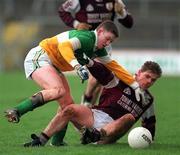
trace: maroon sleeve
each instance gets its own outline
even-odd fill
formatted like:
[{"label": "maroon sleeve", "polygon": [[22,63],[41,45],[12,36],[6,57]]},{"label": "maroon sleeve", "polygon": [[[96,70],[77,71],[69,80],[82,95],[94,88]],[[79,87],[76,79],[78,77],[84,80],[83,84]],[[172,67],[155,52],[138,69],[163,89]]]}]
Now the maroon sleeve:
[{"label": "maroon sleeve", "polygon": [[145,127],[146,128],[151,132],[153,140],[154,140],[155,134],[155,128],[156,120],[155,116],[151,116],[151,117],[147,119],[146,117],[146,119],[142,121],[142,127]]},{"label": "maroon sleeve", "polygon": [[121,24],[127,28],[132,28],[134,21],[133,23],[133,18],[130,14],[126,14],[128,15],[123,19],[118,19],[118,20]]},{"label": "maroon sleeve", "polygon": [[107,69],[104,65],[98,62],[94,61],[94,63],[92,67],[88,67],[89,70],[93,77],[95,77],[98,82],[103,85],[107,85],[114,77],[114,76],[111,71]]},{"label": "maroon sleeve", "polygon": [[74,18],[71,14],[70,12],[66,12],[63,8],[62,5],[61,5],[58,10],[58,12],[59,16],[64,23],[68,26],[73,28],[73,23],[75,19]]}]

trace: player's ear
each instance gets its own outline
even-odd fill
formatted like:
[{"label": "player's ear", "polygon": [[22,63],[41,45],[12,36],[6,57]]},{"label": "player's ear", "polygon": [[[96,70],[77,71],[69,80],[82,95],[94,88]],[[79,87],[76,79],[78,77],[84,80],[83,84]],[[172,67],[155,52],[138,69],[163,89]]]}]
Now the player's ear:
[{"label": "player's ear", "polygon": [[103,31],[104,33],[104,31],[103,27],[99,27],[101,28],[97,29],[97,33],[98,35],[102,33]]},{"label": "player's ear", "polygon": [[137,76],[139,76],[141,72],[141,70],[138,70],[135,74],[135,78],[137,78]]},{"label": "player's ear", "polygon": [[137,74],[138,76],[141,72],[140,68],[137,72]]}]

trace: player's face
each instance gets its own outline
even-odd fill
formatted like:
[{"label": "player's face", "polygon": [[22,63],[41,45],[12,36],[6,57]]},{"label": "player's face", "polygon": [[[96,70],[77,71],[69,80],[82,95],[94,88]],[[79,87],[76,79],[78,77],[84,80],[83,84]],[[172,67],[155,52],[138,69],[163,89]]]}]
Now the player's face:
[{"label": "player's face", "polygon": [[144,71],[146,72],[139,71],[136,76],[136,79],[139,84],[141,88],[145,90],[152,86],[158,78],[158,75],[155,74],[150,71]]},{"label": "player's face", "polygon": [[100,29],[102,30],[98,30],[100,31],[96,34],[98,34],[97,43],[97,48],[100,49],[101,49],[107,46],[112,43],[115,39],[116,38],[114,34],[110,32],[104,31],[106,30]]}]

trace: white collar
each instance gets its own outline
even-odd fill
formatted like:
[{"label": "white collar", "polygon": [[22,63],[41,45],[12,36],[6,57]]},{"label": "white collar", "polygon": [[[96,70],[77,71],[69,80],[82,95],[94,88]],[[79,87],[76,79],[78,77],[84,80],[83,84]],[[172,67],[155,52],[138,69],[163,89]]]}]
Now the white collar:
[{"label": "white collar", "polygon": [[98,38],[96,29],[94,30],[95,38],[94,51],[98,50],[97,49],[97,42]]}]

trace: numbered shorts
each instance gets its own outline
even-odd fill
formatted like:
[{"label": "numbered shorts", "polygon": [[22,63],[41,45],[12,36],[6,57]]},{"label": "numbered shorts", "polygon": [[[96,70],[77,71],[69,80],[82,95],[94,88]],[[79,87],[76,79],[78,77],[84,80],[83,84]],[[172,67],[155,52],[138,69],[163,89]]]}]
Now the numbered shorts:
[{"label": "numbered shorts", "polygon": [[25,73],[27,79],[31,79],[31,76],[34,71],[39,68],[43,66],[50,65],[52,65],[52,63],[45,51],[39,46],[36,47],[30,50],[26,57],[24,61],[24,65]]}]

